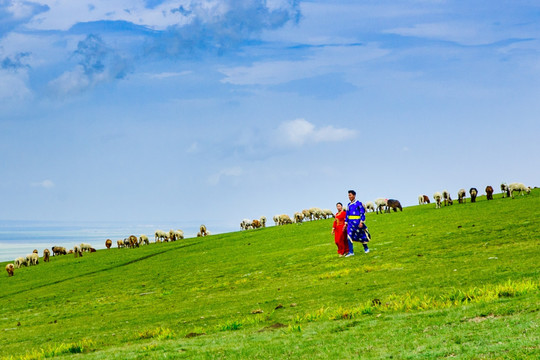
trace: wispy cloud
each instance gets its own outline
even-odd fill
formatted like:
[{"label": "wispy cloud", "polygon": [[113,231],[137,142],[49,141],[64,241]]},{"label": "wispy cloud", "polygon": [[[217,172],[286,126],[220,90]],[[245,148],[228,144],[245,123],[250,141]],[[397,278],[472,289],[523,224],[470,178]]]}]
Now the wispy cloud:
[{"label": "wispy cloud", "polygon": [[315,125],[304,119],[295,119],[295,120],[284,122],[278,127],[277,132],[278,141],[283,145],[290,146],[301,146],[308,143],[337,142],[346,140],[356,136],[356,131],[354,130],[342,128],[336,128],[331,125],[317,128]]},{"label": "wispy cloud", "polygon": [[64,95],[83,91],[100,83],[116,79],[121,79],[125,77],[129,69],[129,62],[115,51],[105,44],[101,37],[96,35],[91,34],[78,43],[77,49],[73,53],[73,57],[78,59],[78,63],[74,69],[65,72],[60,76],[49,83],[49,87],[58,95]]},{"label": "wispy cloud", "polygon": [[48,179],[38,182],[31,183],[31,186],[34,187],[38,187],[45,188],[47,189],[52,188],[55,186],[54,182]]},{"label": "wispy cloud", "polygon": [[16,71],[6,70],[0,69],[0,101],[6,101],[21,100],[26,99],[32,96],[32,91],[28,88],[27,84],[28,80],[28,76],[27,71]]},{"label": "wispy cloud", "polygon": [[237,166],[236,167],[232,167],[224,169],[216,173],[211,175],[208,179],[208,183],[215,186],[215,185],[219,184],[221,180],[225,177],[238,177],[242,175],[243,174],[243,170],[241,167]]}]

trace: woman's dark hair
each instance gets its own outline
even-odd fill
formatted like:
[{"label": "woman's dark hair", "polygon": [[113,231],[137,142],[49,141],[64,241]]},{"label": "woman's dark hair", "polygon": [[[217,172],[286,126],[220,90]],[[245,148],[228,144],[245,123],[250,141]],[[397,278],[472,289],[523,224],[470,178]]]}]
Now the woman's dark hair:
[{"label": "woman's dark hair", "polygon": [[335,206],[339,205],[343,206],[344,205],[340,202],[339,202],[335,204],[337,205]]},{"label": "woman's dark hair", "polygon": [[348,193],[350,193],[354,195],[355,196],[356,196],[356,192],[353,190],[349,190]]}]

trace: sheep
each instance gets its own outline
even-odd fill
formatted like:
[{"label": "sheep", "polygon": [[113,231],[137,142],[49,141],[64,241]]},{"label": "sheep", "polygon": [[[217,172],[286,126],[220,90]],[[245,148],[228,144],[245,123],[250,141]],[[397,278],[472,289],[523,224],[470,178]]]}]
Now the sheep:
[{"label": "sheep", "polygon": [[321,209],[317,207],[312,207],[314,208],[310,208],[309,210],[314,220],[318,220],[326,217],[322,210],[323,209]]},{"label": "sheep", "polygon": [[252,222],[252,227],[255,228],[260,228],[261,226],[261,224],[259,220],[255,219]]},{"label": "sheep", "polygon": [[435,192],[433,196],[434,199],[436,203],[436,208],[441,208],[441,202],[442,196],[440,192]]},{"label": "sheep", "polygon": [[39,263],[39,255],[35,253],[31,253],[26,256],[26,260],[29,265],[38,265]]},{"label": "sheep", "polygon": [[500,187],[502,192],[502,198],[506,197],[510,197],[510,195],[509,186],[505,183],[501,183]]},{"label": "sheep", "polygon": [[199,231],[196,236],[198,237],[202,237],[203,236],[200,231]]},{"label": "sheep", "polygon": [[384,208],[387,206],[387,199],[379,198],[378,197],[375,201],[376,209],[376,213],[379,214],[379,212],[382,213]]},{"label": "sheep", "polygon": [[111,239],[107,239],[105,243],[107,249],[110,249],[112,245],[112,241]]},{"label": "sheep", "polygon": [[124,238],[123,241],[124,247],[125,247],[129,248],[130,246],[130,242],[128,238]]},{"label": "sheep", "polygon": [[241,223],[240,224],[241,229],[244,230],[248,230],[251,226],[251,220],[247,219],[243,219]]},{"label": "sheep", "polygon": [[283,215],[279,215],[280,220],[280,224],[283,225],[287,224],[291,224],[293,223],[289,216],[285,214],[281,214]]},{"label": "sheep", "polygon": [[373,213],[375,210],[375,206],[373,202],[372,201],[368,201],[367,203],[366,201],[365,207],[366,211],[371,210]]},{"label": "sheep", "polygon": [[396,213],[398,208],[401,212],[402,211],[402,207],[399,201],[394,199],[388,199],[387,201],[387,205],[385,211],[389,213],[391,212],[390,209],[393,209],[394,213],[395,211]]},{"label": "sheep", "polygon": [[129,246],[132,248],[139,247],[139,245],[138,238],[136,236],[132,235],[131,234],[128,238],[129,242]]},{"label": "sheep", "polygon": [[156,230],[155,233],[155,242],[158,242],[158,240],[165,240],[167,237],[168,236],[166,232],[161,230]]},{"label": "sheep", "polygon": [[33,253],[38,254],[39,253],[37,249],[35,249],[34,248]]},{"label": "sheep", "polygon": [[[73,249],[73,253],[75,258],[79,257],[78,256],[82,257],[83,256],[82,251],[83,253],[82,246],[84,244],[80,244],[82,245],[80,246],[75,245]],[[85,245],[87,245],[86,243]]]},{"label": "sheep", "polygon": [[49,262],[50,260],[50,251],[48,249],[44,249],[43,254],[43,261],[45,262]]},{"label": "sheep", "polygon": [[418,197],[418,201],[419,205],[423,205],[423,199],[424,199],[423,195],[419,195]]},{"label": "sheep", "polygon": [[276,226],[280,225],[279,222],[279,215],[274,215],[273,218],[273,220]]},{"label": "sheep", "polygon": [[89,252],[91,248],[91,245],[86,243],[81,243],[80,246],[80,251],[83,252]]},{"label": "sheep", "polygon": [[531,189],[530,187],[526,187],[523,183],[511,183],[508,187],[512,198],[514,198],[514,192],[519,191],[520,195],[525,195],[522,193],[526,192],[528,194],[530,193]]},{"label": "sheep", "polygon": [[325,214],[327,218],[334,218],[334,212],[333,214],[332,210],[328,209],[323,209],[323,213]]},{"label": "sheep", "polygon": [[469,192],[471,196],[471,203],[475,203],[476,202],[476,198],[478,194],[478,190],[477,189],[473,187],[474,188],[470,188]]},{"label": "sheep", "polygon": [[28,266],[28,265],[25,258],[21,257],[19,257],[14,260],[14,264],[16,268],[21,268],[21,266]]},{"label": "sheep", "polygon": [[266,226],[266,222],[267,220],[265,216],[261,216],[259,221],[260,221],[262,227],[265,228]]},{"label": "sheep", "polygon": [[493,194],[494,190],[492,186],[488,185],[485,189],[486,193],[486,196],[487,200],[493,200]]},{"label": "sheep", "polygon": [[117,245],[119,249],[124,247],[124,243],[123,240],[117,240]]},{"label": "sheep", "polygon": [[458,202],[461,204],[466,202],[466,192],[463,188],[458,191]]},{"label": "sheep", "polygon": [[14,264],[10,263],[8,264],[7,264],[5,268],[8,274],[8,277],[10,277],[14,275]]},{"label": "sheep", "polygon": [[306,220],[309,220],[307,219],[312,220],[312,216],[309,210],[305,209],[304,210],[303,208],[302,213],[304,216],[304,220],[308,221]]},{"label": "sheep", "polygon": [[452,201],[450,193],[447,190],[443,190],[442,195],[444,201],[444,206],[451,205],[453,204],[453,199]]},{"label": "sheep", "polygon": [[304,214],[301,212],[295,212],[293,216],[293,219],[295,223],[302,223],[304,219]]},{"label": "sheep", "polygon": [[52,248],[53,256],[56,255],[66,255],[67,253],[67,249],[66,251],[65,247],[53,246]]},{"label": "sheep", "polygon": [[[139,244],[143,244],[144,243],[145,245],[149,245],[150,241],[149,243],[149,238],[145,235],[144,234],[139,237]],[[182,234],[182,239],[183,237],[183,232]]]}]

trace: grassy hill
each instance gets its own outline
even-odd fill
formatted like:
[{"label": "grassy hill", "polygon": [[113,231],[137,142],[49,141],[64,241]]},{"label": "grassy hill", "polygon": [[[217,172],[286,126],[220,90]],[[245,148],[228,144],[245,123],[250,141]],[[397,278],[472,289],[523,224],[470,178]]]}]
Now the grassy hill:
[{"label": "grassy hill", "polygon": [[540,259],[540,190],[535,190],[528,196],[487,201],[482,196],[476,202],[435,209],[433,204],[405,208],[403,212],[380,215],[369,213],[366,220],[373,238],[370,254],[363,254],[360,244],[354,257],[338,258],[331,231],[332,220],[327,220],[197,238],[130,249],[102,250],[77,259],[72,256],[53,257],[51,262],[17,270],[14,277],[0,276],[0,357],[10,359],[70,358],[77,352],[91,359],[188,358],[389,358],[426,359],[450,357],[507,359],[540,357],[540,273],[538,264]]}]

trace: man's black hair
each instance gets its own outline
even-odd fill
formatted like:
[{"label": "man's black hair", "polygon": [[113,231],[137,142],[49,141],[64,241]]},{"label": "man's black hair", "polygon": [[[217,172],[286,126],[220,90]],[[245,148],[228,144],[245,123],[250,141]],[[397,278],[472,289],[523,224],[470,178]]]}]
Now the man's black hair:
[{"label": "man's black hair", "polygon": [[353,190],[349,190],[348,193],[352,193],[355,197],[356,196],[356,192]]}]

